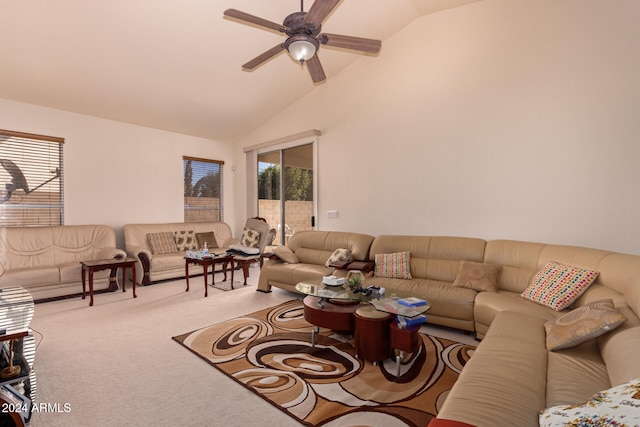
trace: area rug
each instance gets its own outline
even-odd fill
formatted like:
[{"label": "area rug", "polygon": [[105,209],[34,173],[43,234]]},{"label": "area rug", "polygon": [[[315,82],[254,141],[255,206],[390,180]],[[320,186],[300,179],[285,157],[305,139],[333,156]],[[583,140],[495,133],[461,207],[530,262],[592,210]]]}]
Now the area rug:
[{"label": "area rug", "polygon": [[413,354],[406,355],[402,363],[400,377],[396,378],[396,362],[390,358],[376,365],[356,358],[352,340],[345,342],[332,338],[332,331],[322,329],[316,340],[315,348],[311,348],[311,331],[314,327],[304,320],[302,301],[297,299],[234,319],[177,336],[172,338],[219,370],[303,424],[311,426],[365,425],[404,426],[425,426],[435,416],[462,369],[476,347],[422,334],[419,349]]}]

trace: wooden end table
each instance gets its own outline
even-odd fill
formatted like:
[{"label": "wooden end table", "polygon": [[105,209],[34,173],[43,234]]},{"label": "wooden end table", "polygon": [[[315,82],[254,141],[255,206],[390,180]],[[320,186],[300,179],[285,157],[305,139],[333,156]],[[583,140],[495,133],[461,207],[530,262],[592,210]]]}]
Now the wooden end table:
[{"label": "wooden end table", "polygon": [[[212,274],[215,275],[215,264],[223,264],[224,277],[223,281],[227,281],[227,264],[231,263],[231,286],[233,290],[234,270],[234,257],[231,255],[221,255],[217,256],[212,256],[200,258],[195,258],[185,257],[185,268],[186,292],[189,292],[189,265],[190,263],[202,265],[204,272],[204,277],[205,297],[208,297],[208,268],[210,264],[212,267]],[[214,280],[213,276],[211,280]]]},{"label": "wooden end table", "polygon": [[88,277],[90,301],[89,306],[93,306],[93,296],[94,292],[93,279],[94,272],[97,271],[122,268],[122,273],[123,277],[122,282],[122,289],[124,293],[126,290],[125,281],[126,283],[126,268],[132,268],[132,285],[133,297],[137,298],[135,286],[136,286],[136,265],[137,259],[128,257],[124,260],[118,260],[114,259],[110,260],[103,260],[87,261],[81,262],[82,268],[82,299],[85,299],[86,289],[86,274],[88,271]]}]

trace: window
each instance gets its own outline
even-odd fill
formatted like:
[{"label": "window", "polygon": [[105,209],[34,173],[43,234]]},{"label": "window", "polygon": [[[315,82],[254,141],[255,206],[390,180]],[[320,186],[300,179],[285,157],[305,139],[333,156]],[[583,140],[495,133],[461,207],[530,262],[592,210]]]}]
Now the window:
[{"label": "window", "polygon": [[184,176],[184,222],[192,222],[223,221],[223,161],[195,158],[183,156]]},{"label": "window", "polygon": [[63,147],[64,139],[60,138],[4,130],[0,130],[0,226],[43,226],[60,225],[64,224],[63,183]]}]

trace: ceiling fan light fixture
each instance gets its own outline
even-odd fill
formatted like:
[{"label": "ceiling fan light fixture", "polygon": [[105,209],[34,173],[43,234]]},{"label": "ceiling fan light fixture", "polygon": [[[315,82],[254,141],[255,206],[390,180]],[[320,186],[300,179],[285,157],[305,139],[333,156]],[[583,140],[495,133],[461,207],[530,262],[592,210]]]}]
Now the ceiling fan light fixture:
[{"label": "ceiling fan light fixture", "polygon": [[319,45],[318,41],[314,38],[306,35],[295,35],[290,37],[285,44],[288,52],[293,59],[301,63],[310,60],[315,55]]}]

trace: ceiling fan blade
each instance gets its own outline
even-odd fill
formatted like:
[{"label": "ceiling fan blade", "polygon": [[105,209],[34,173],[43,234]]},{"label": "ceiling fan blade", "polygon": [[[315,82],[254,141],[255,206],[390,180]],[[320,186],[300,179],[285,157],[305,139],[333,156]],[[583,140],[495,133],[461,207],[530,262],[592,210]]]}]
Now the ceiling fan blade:
[{"label": "ceiling fan blade", "polygon": [[326,76],[323,69],[317,54],[309,60],[305,62],[307,66],[312,79],[314,83],[318,83],[326,80]]},{"label": "ceiling fan blade", "polygon": [[324,33],[318,36],[318,40],[319,42],[328,46],[348,49],[361,51],[369,53],[378,53],[381,46],[381,41],[377,40],[357,37]]},{"label": "ceiling fan blade", "polygon": [[314,24],[317,29],[327,17],[340,1],[341,0],[315,0],[309,11],[305,17],[302,23],[310,23]]},{"label": "ceiling fan blade", "polygon": [[246,70],[252,70],[280,53],[284,50],[284,44],[279,44],[259,55],[253,59],[243,65],[242,68]]},{"label": "ceiling fan blade", "polygon": [[257,25],[263,27],[281,32],[285,32],[288,28],[282,25],[244,12],[234,9],[228,9],[224,11],[224,15],[228,17],[234,18],[244,22]]}]

